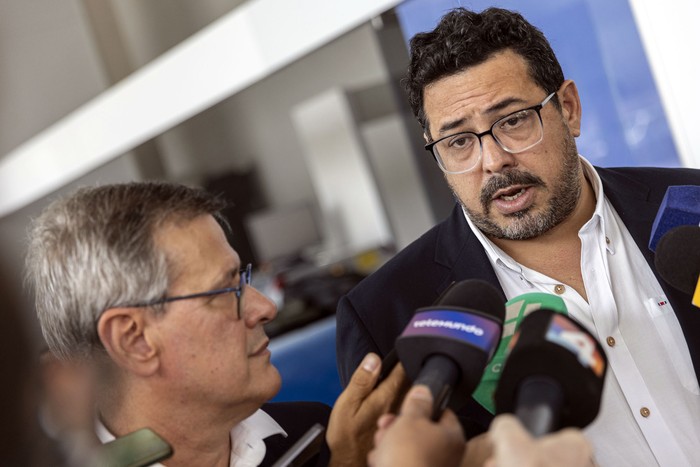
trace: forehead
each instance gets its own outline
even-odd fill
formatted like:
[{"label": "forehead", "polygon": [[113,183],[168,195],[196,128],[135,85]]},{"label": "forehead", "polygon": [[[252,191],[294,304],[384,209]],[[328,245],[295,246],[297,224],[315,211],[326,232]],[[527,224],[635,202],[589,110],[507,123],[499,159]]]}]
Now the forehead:
[{"label": "forehead", "polygon": [[463,71],[443,78],[428,85],[424,91],[424,109],[433,136],[443,124],[456,118],[468,120],[476,119],[487,109],[505,99],[514,98],[529,99],[541,91],[528,72],[527,62],[518,54],[508,50],[494,55],[483,63],[470,67]]},{"label": "forehead", "polygon": [[167,222],[155,232],[155,244],[167,257],[171,274],[171,283],[173,287],[184,284],[188,289],[194,287],[211,287],[213,282],[228,272],[239,268],[240,260],[238,255],[228,242],[223,230],[213,216],[207,214],[198,216],[193,219]]}]

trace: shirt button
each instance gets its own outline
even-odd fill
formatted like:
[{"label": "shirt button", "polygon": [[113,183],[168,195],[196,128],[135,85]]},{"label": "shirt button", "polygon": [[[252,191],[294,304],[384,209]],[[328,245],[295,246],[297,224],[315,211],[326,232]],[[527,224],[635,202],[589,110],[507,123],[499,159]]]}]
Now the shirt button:
[{"label": "shirt button", "polygon": [[614,347],[616,342],[614,338],[611,336],[610,336],[606,338],[606,340],[607,344],[611,347]]},{"label": "shirt button", "polygon": [[558,295],[562,295],[565,291],[566,289],[564,285],[560,284],[559,284],[554,287],[554,292]]},{"label": "shirt button", "polygon": [[606,236],[605,238],[606,244],[610,244],[611,243],[609,238]]},{"label": "shirt button", "polygon": [[650,410],[648,408],[644,407],[643,406],[640,410],[640,414],[644,417],[646,418],[649,417],[650,414]]}]

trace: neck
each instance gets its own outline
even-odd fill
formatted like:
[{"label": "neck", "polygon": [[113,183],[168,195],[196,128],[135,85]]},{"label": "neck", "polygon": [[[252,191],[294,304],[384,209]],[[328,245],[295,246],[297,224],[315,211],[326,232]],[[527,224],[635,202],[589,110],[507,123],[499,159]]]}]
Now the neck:
[{"label": "neck", "polygon": [[212,410],[212,406],[207,407],[199,406],[191,401],[172,397],[168,394],[158,393],[147,387],[125,389],[124,397],[116,398],[122,403],[109,403],[100,405],[100,414],[105,427],[116,437],[122,436],[144,427],[149,427],[173,447],[173,456],[163,462],[169,467],[198,465],[229,466],[231,450],[230,431],[237,424],[251,414],[247,411],[239,417],[231,416],[231,411],[223,410]]}]

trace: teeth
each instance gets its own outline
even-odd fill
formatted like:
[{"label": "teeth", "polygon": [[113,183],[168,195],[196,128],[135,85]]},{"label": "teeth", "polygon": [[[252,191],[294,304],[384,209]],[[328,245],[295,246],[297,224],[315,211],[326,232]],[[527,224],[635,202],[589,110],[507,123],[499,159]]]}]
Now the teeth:
[{"label": "teeth", "polygon": [[525,192],[525,188],[522,188],[522,189],[513,195],[509,196],[503,195],[501,197],[503,200],[510,201],[514,200],[524,193]]}]

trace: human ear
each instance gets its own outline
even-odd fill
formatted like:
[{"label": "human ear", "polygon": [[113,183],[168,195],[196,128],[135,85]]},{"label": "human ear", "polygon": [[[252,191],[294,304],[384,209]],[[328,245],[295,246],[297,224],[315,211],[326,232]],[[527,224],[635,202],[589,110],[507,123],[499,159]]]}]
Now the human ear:
[{"label": "human ear", "polygon": [[156,343],[152,338],[146,309],[139,307],[121,307],[106,310],[99,319],[97,329],[99,337],[109,356],[120,368],[141,376],[148,376],[154,373],[159,367],[159,355]]},{"label": "human ear", "polygon": [[559,102],[561,106],[561,110],[564,121],[567,125],[571,133],[575,138],[581,135],[581,104],[577,88],[573,80],[566,80],[561,86],[557,92]]}]

